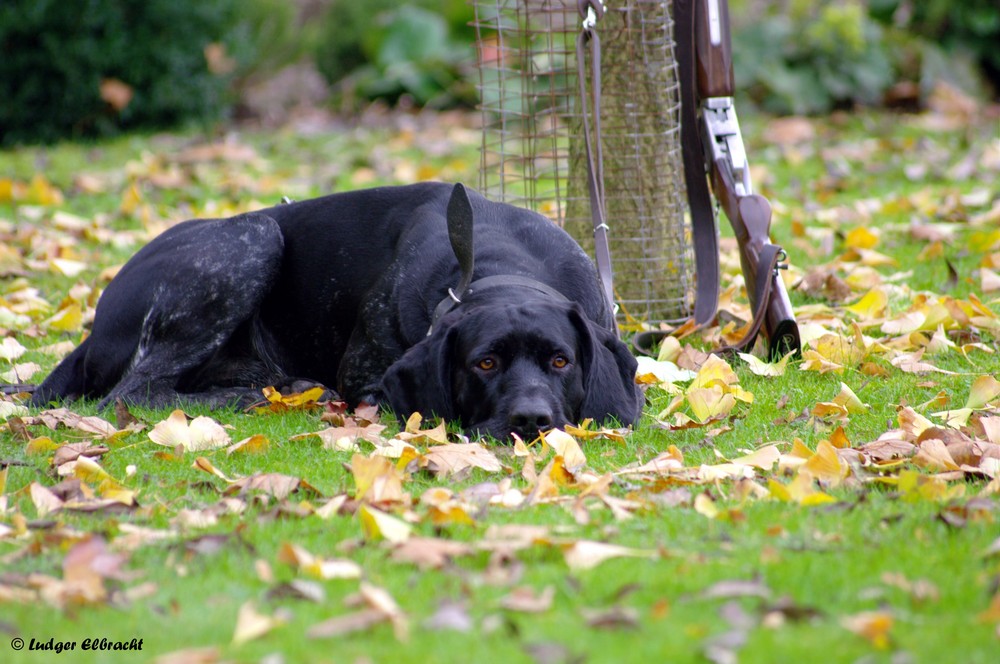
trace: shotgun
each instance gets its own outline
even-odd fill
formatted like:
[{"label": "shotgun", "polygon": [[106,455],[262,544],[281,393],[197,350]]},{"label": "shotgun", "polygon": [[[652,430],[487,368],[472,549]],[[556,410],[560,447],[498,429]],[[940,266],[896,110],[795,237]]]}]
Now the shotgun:
[{"label": "shotgun", "polygon": [[[699,131],[703,153],[703,170],[707,173],[712,192],[728,219],[738,242],[741,265],[754,319],[747,337],[737,347],[751,346],[758,332],[763,332],[767,340],[769,353],[773,357],[800,350],[799,331],[788,296],[778,271],[785,259],[785,252],[770,240],[771,207],[767,199],[753,192],[748,162],[734,107],[735,88],[728,6],[727,0],[694,0],[694,82]],[[675,0],[683,5],[692,0]],[[684,30],[686,26],[682,24],[676,29]]]}]

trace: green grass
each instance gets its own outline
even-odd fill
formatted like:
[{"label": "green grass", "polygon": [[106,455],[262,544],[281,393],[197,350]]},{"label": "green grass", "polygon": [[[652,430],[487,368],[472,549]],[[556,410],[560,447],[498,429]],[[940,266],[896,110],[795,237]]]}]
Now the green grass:
[{"label": "green grass", "polygon": [[[208,414],[229,426],[233,442],[260,432],[272,443],[263,455],[202,454],[230,478],[261,472],[293,475],[316,487],[323,496],[293,494],[286,502],[247,497],[241,513],[219,510],[216,523],[201,528],[176,524],[179,512],[220,507],[225,482],[192,467],[196,454],[164,459],[145,431],[123,436],[99,462],[112,477],[136,493],[140,507],[131,513],[63,511],[39,517],[27,489],[33,481],[48,487],[58,482],[47,455],[30,455],[9,428],[0,429],[0,458],[7,469],[0,523],[26,532],[0,538],[0,659],[6,662],[51,661],[52,654],[11,650],[9,640],[144,639],[142,653],[81,653],[80,646],[64,661],[146,661],[186,647],[216,647],[222,659],[250,663],[278,653],[287,662],[704,661],[706,645],[744,620],[746,641],[737,651],[741,662],[831,661],[992,662],[1000,646],[997,618],[984,618],[1000,578],[1000,557],[984,555],[1000,533],[997,496],[974,499],[987,483],[981,479],[950,481],[965,494],[949,501],[909,500],[889,486],[870,483],[828,489],[836,502],[814,507],[763,499],[738,501],[734,482],[701,485],[620,477],[609,493],[645,503],[632,519],[619,520],[593,500],[581,511],[557,504],[473,511],[474,524],[434,526],[418,497],[428,488],[446,486],[457,492],[507,476],[476,471],[459,481],[415,473],[402,486],[413,498],[414,534],[477,544],[498,524],[549,525],[553,540],[519,551],[503,564],[507,582],[491,586],[497,563],[483,550],[431,571],[391,560],[391,546],[365,539],[357,516],[347,513],[324,520],[304,508],[354,491],[350,453],[324,450],[314,441],[289,438],[323,427],[315,411],[263,416],[187,409],[189,415]],[[427,150],[432,139],[386,129],[341,130],[310,136],[240,132],[229,138],[254,147],[258,158],[180,165],[181,184],[161,189],[149,183],[150,164],[171,165],[173,156],[208,138],[191,133],[130,137],[89,145],[73,144],[0,152],[0,177],[26,183],[39,172],[66,196],[59,209],[91,220],[107,214],[102,227],[124,232],[142,228],[142,219],[118,211],[131,177],[156,218],[179,219],[191,212],[303,197],[418,175],[475,182],[478,159],[471,131],[447,126],[433,130],[446,149]],[[984,295],[969,276],[989,251],[970,249],[971,229],[963,218],[939,218],[913,206],[924,199],[943,209],[950,197],[987,188],[995,201],[1000,174],[983,165],[970,177],[950,177],[949,169],[996,138],[995,123],[951,132],[923,133],[898,115],[862,114],[816,122],[817,141],[786,150],[751,140],[750,159],[767,171],[760,190],[781,204],[773,230],[801,271],[829,262],[844,249],[843,233],[858,225],[885,226],[879,250],[896,258],[900,265],[879,272],[914,271],[905,280],[913,290],[942,293],[948,277],[945,261],[916,262],[924,244],[893,228],[918,219],[955,224],[956,236],[944,251],[961,276],[951,296]],[[670,397],[654,387],[646,416],[624,444],[602,441],[584,443],[589,466],[597,475],[648,460],[675,444],[689,467],[712,464],[777,441],[785,452],[796,437],[813,449],[836,428],[808,415],[815,403],[832,400],[845,381],[870,408],[843,424],[851,444],[858,446],[895,427],[898,407],[923,403],[944,390],[961,406],[975,377],[1000,371],[996,356],[976,351],[971,362],[955,352],[932,360],[953,374],[910,375],[896,370],[882,357],[873,360],[891,372],[888,378],[872,377],[852,368],[842,375],[800,371],[794,364],[782,378],[755,377],[737,359],[731,362],[754,404],[738,404],[731,417],[711,427],[668,432],[654,421]],[[3,601],[11,575],[42,574],[61,579],[65,554],[78,536],[93,532],[120,546],[130,526],[162,530],[170,537],[125,551],[134,578],[105,581],[115,592],[154,583],[152,594],[127,603],[118,592],[108,602],[56,609],[43,602]],[[357,580],[316,581],[326,594],[321,603],[272,595],[278,584],[305,576],[277,558],[285,542],[326,558],[347,558],[359,564],[367,581],[390,592],[409,619],[410,637],[401,642],[387,624],[332,639],[307,639],[310,626],[350,610],[343,602],[360,588]],[[77,252],[88,268],[72,279],[35,268],[3,278],[0,300],[28,284],[55,308],[77,282],[94,286],[102,268],[124,261],[137,247],[53,235],[51,205],[36,213],[0,198],[0,233],[28,260],[55,256],[54,240]],[[570,570],[556,541],[600,540],[659,553],[653,558],[614,558],[588,570]],[[4,332],[30,349],[23,358],[50,368],[55,360],[33,349],[81,335],[55,333],[42,324],[50,310]],[[262,614],[288,611],[286,624],[242,645],[231,643],[239,607],[251,600]],[[842,626],[845,619],[872,610],[893,616],[888,642],[881,648]],[[509,611],[500,602],[516,586],[555,589],[551,608],[538,614]],[[469,632],[430,629],[425,623],[443,601],[463,601],[476,628]],[[792,220],[838,232],[833,253],[795,260],[810,239],[793,236]],[[833,222],[815,220],[817,212],[871,199],[889,204],[866,220],[840,214]],[[588,627],[585,609],[634,610],[634,622],[615,628]],[[707,597],[706,590],[734,581],[753,581],[766,596]],[[500,448],[514,488],[528,489],[520,459]],[[726,518],[708,519],[691,506],[700,493],[714,499]],[[69,443],[83,437],[78,432],[31,427],[31,434]],[[98,194],[79,191],[80,174],[96,175],[106,184]],[[910,163],[924,163],[930,175],[912,182],[903,171]],[[901,589],[899,579],[930,582],[930,594]],[[151,426],[169,413],[136,409],[135,415]],[[745,132],[757,137],[770,120],[749,117]],[[853,155],[830,172],[832,149]],[[531,655],[532,647],[556,647],[560,656]],[[95,414],[94,404],[72,404],[78,414]],[[274,581],[260,578],[260,560],[272,570]],[[789,478],[762,472],[761,484]],[[980,339],[996,352],[996,338],[984,333]],[[907,298],[892,304],[894,314],[910,306]],[[817,301],[793,292],[796,306]]]}]

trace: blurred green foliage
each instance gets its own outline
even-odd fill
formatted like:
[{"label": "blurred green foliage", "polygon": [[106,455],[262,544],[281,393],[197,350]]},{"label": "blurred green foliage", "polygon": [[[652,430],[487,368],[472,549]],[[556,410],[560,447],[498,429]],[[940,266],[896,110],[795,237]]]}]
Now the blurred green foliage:
[{"label": "blurred green foliage", "polygon": [[346,0],[333,0],[326,14],[316,55],[319,70],[345,97],[363,100],[384,99],[393,104],[406,95],[415,105],[438,107],[475,103],[473,34],[468,26],[473,17],[471,5],[464,0],[416,0],[402,4],[396,0],[368,0],[363,3]]},{"label": "blurred green foliage", "polygon": [[288,65],[304,60],[312,60],[320,45],[322,27],[309,16],[300,16],[297,0],[235,0],[238,4],[237,19],[231,26],[230,39],[241,46],[244,58],[237,72],[237,84],[250,77],[265,77]]},{"label": "blurred green foliage", "polygon": [[[188,120],[211,120],[222,116],[231,101],[227,95],[229,80],[239,63],[253,59],[250,44],[238,38],[240,0],[6,0],[0,6],[0,144],[56,140],[60,138],[108,135],[124,129],[169,125]],[[101,98],[101,83],[110,79],[122,82],[133,94],[124,105]],[[212,53],[217,57],[210,68]]]},{"label": "blurred green foliage", "polygon": [[996,89],[1000,91],[1000,4],[995,0],[869,0],[872,15],[887,25],[938,44],[948,53],[967,55],[975,60]]},{"label": "blurred green foliage", "polygon": [[817,113],[848,104],[873,104],[878,102],[883,92],[893,81],[893,68],[885,50],[882,28],[872,20],[859,2],[818,2],[810,0],[796,0],[789,8],[769,2],[765,13],[745,22],[737,20],[733,32],[736,78],[738,86],[763,109],[779,113]]},{"label": "blurred green foliage", "polygon": [[999,83],[996,73],[1000,59],[1000,9],[994,0],[970,0],[964,3],[945,0],[730,0],[737,86],[743,94],[765,110],[778,113],[821,113],[843,107],[882,104],[893,85],[908,81],[925,94],[936,80],[945,79],[975,93],[985,77]]},{"label": "blurred green foliage", "polygon": [[[108,135],[125,130],[225,118],[246,82],[266,78],[286,65],[305,61],[315,64],[348,110],[375,99],[435,108],[476,103],[473,10],[468,0],[87,0],[1,0],[0,9],[0,145]],[[989,0],[730,0],[739,97],[775,113],[822,113],[840,107],[881,104],[897,82],[914,82],[925,93],[936,79],[946,78],[972,89],[983,76],[1000,91],[1000,6]],[[119,80],[132,95],[125,104],[101,96],[101,83]]]}]

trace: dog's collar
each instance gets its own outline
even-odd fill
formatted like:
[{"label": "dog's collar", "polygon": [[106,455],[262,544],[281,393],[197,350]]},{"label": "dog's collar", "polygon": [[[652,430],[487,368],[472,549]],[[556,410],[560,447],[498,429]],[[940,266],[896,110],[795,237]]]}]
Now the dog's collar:
[{"label": "dog's collar", "polygon": [[431,335],[440,319],[471,295],[488,289],[505,286],[511,286],[527,288],[541,293],[560,301],[568,301],[567,297],[559,291],[544,283],[528,277],[507,274],[488,276],[472,282],[460,295],[456,295],[453,289],[448,288],[448,295],[439,302],[434,311],[431,324],[426,335]]}]

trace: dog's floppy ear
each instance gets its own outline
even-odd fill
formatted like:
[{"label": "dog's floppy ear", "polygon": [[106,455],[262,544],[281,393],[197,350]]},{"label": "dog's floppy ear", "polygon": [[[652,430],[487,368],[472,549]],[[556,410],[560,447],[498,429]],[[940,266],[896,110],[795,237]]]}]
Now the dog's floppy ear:
[{"label": "dog's floppy ear", "polygon": [[624,343],[610,331],[589,320],[575,304],[569,315],[578,332],[581,354],[581,363],[584,374],[585,397],[580,409],[580,418],[592,418],[599,422],[612,416],[623,424],[633,424],[640,418],[644,401],[643,395],[635,380],[637,362]]},{"label": "dog's floppy ear", "polygon": [[452,350],[455,334],[451,325],[439,325],[431,335],[406,351],[402,357],[389,367],[382,379],[381,390],[389,407],[402,422],[415,411],[426,417],[436,416],[449,420],[454,419],[454,410],[452,396]]}]

